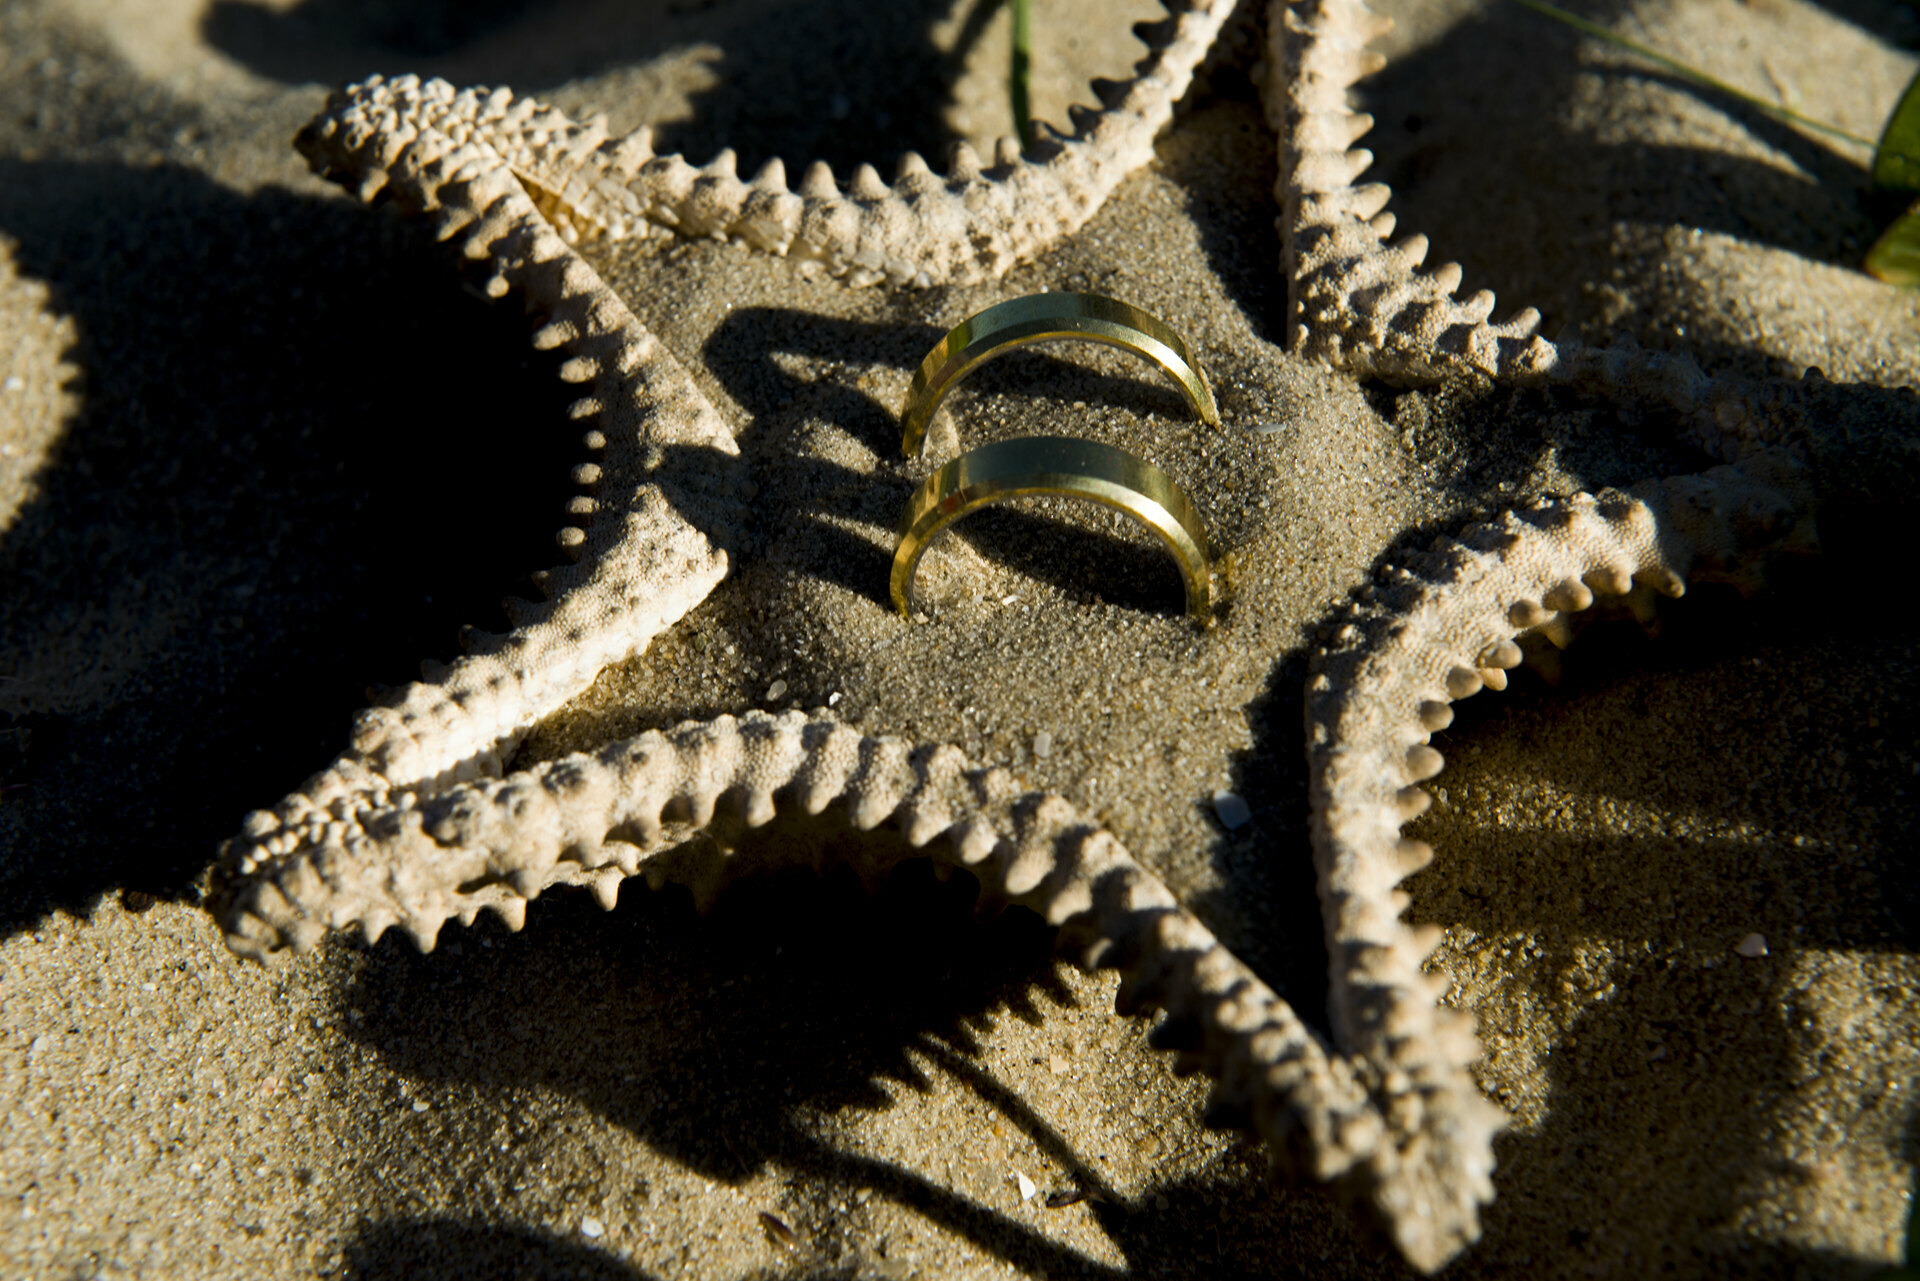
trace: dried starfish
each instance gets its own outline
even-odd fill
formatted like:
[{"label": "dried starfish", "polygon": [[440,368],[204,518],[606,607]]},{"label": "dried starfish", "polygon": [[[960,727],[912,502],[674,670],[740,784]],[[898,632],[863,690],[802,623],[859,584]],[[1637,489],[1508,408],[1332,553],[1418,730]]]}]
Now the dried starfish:
[{"label": "dried starfish", "polygon": [[[1791,546],[1805,551],[1822,490],[1859,486],[1858,452],[1842,422],[1861,408],[1836,406],[1823,378],[1761,385],[1708,377],[1687,358],[1540,339],[1533,308],[1493,325],[1491,291],[1456,300],[1462,270],[1454,263],[1421,274],[1428,243],[1416,234],[1394,245],[1385,185],[1354,186],[1372,156],[1351,147],[1373,123],[1347,106],[1346,89],[1383,62],[1365,46],[1392,25],[1355,0],[1310,0],[1272,9],[1267,117],[1281,139],[1279,184],[1293,347],[1344,369],[1401,382],[1461,377],[1560,387],[1658,410],[1692,446],[1732,463],[1704,473],[1548,502],[1465,531],[1404,568],[1385,568],[1313,660],[1307,710],[1314,849],[1330,956],[1334,1033],[1343,1050],[1385,1071],[1369,1082],[1394,1134],[1375,1154],[1374,1197],[1402,1251],[1419,1267],[1435,1269],[1477,1238],[1478,1204],[1491,1200],[1491,1140],[1506,1118],[1482,1096],[1467,1070],[1481,1054],[1471,1014],[1438,1006],[1447,981],[1423,970],[1442,933],[1401,920],[1409,901],[1397,884],[1432,860],[1434,850],[1399,833],[1431,803],[1421,784],[1444,766],[1428,739],[1452,722],[1451,702],[1506,683],[1506,672],[1525,661],[1521,641],[1566,646],[1574,617],[1611,601],[1650,619],[1652,595],[1681,596],[1689,582],[1726,581],[1751,591],[1766,557]],[[1873,389],[1862,435],[1884,433],[1898,459],[1876,483],[1881,493],[1912,493],[1913,390],[1899,408]]]},{"label": "dried starfish", "polygon": [[1684,359],[1545,343],[1530,310],[1494,326],[1490,293],[1456,302],[1457,266],[1420,274],[1424,240],[1387,244],[1386,188],[1353,185],[1370,157],[1350,148],[1370,123],[1347,109],[1346,89],[1379,62],[1365,47],[1385,26],[1357,0],[1273,6],[1268,112],[1281,141],[1281,220],[1295,349],[1357,373],[1410,381],[1465,377],[1553,385],[1664,409],[1698,445],[1741,461],[1701,475],[1554,501],[1476,529],[1380,582],[1316,659],[1308,710],[1316,850],[1331,959],[1336,1054],[1107,834],[1057,796],[1022,795],[1003,770],[971,771],[956,749],[863,736],[828,719],[752,714],[643,736],[500,777],[524,730],[673,624],[727,573],[744,494],[732,433],[686,372],[566,242],[577,234],[677,233],[733,239],[856,283],[922,285],[989,278],[1083,224],[1123,177],[1141,164],[1232,6],[1213,0],[1148,31],[1151,54],[1129,82],[1097,86],[1105,106],[1033,159],[1003,147],[990,169],[963,148],[944,177],[910,154],[891,188],[863,166],[844,193],[818,165],[790,192],[777,160],[743,183],[727,151],[701,169],[654,153],[646,131],[620,139],[511,94],[375,79],[338,95],[300,141],[312,162],[369,198],[384,191],[487,266],[493,295],[516,291],[548,318],[535,344],[570,354],[562,375],[589,387],[573,414],[591,426],[575,516],[560,542],[578,562],[546,577],[547,604],[520,607],[508,636],[469,636],[468,655],[361,716],[349,751],[272,810],[254,813],[223,855],[224,920],[235,951],[260,958],[357,923],[370,940],[397,924],[430,949],[443,922],[492,909],[514,928],[547,885],[587,884],[608,907],[624,877],[684,883],[706,898],[755,861],[728,855],[741,829],[836,807],[856,829],[897,824],[905,842],[868,860],[927,856],[974,871],[988,897],[1032,906],[1084,964],[1122,970],[1122,1002],[1165,1008],[1168,1040],[1287,1160],[1315,1177],[1349,1182],[1416,1266],[1436,1269],[1478,1236],[1478,1207],[1492,1197],[1492,1138],[1505,1120],[1467,1073],[1479,1053],[1471,1014],[1438,1006],[1445,981],[1422,971],[1438,935],[1405,925],[1399,883],[1432,855],[1399,835],[1441,762],[1428,743],[1454,700],[1503,683],[1530,634],[1564,643],[1573,617],[1612,596],[1639,609],[1650,592],[1679,594],[1689,576],[1750,582],[1764,556],[1803,537],[1821,486],[1804,448],[1822,389],[1712,381]]}]

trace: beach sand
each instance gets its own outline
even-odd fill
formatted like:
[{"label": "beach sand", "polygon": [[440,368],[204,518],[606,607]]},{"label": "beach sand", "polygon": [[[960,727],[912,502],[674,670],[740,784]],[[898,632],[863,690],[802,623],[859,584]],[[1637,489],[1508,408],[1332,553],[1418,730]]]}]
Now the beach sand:
[{"label": "beach sand", "polygon": [[[544,895],[517,937],[488,917],[422,956],[404,939],[343,937],[273,970],[233,960],[196,892],[220,842],[338,753],[368,684],[401,684],[548,563],[578,446],[570,399],[516,305],[489,305],[420,227],[363,207],[308,174],[288,143],[336,83],[379,69],[500,85],[660,131],[664,149],[851,165],[1005,133],[1005,14],[970,23],[966,6],[741,0],[378,5],[339,0],[27,0],[0,10],[0,1275],[31,1277],[1363,1277],[1406,1273],[1326,1190],[1276,1182],[1257,1143],[1200,1123],[1207,1093],[1148,1046],[1149,1019],[1113,1015],[1114,982],[1053,964],[1047,930],[1019,913],[977,921],[967,886],[910,866],[871,894],[848,874],[783,873],[736,885],[710,912],[631,882],[608,914],[579,892]],[[729,418],[761,488],[747,555],[707,605],[534,731],[518,765],[697,715],[824,703],[869,731],[950,742],[1096,814],[1311,1021],[1325,1024],[1325,962],[1307,838],[1300,691],[1313,630],[1386,558],[1522,499],[1703,468],[1652,419],[1538,395],[1365,386],[1284,354],[1272,153],[1242,31],[1137,176],[1074,238],[992,285],[911,293],[846,289],[725,245],[654,240],[582,246]],[[1866,1276],[1898,1260],[1919,1154],[1920,647],[1897,619],[1906,520],[1897,496],[1823,521],[1824,558],[1780,566],[1758,599],[1695,591],[1644,629],[1607,622],[1569,651],[1557,686],[1530,675],[1462,706],[1420,835],[1441,853],[1410,885],[1413,918],[1446,927],[1436,962],[1482,1019],[1484,1087],[1511,1112],[1482,1239],[1447,1276]],[[1394,4],[1388,67],[1362,89],[1399,222],[1548,329],[1691,352],[1711,370],[1819,367],[1838,382],[1920,384],[1920,303],[1853,270],[1872,235],[1859,150],[1815,140],[1519,10],[1452,1]],[[1126,531],[1071,510],[995,514],[930,551],[921,573],[928,623],[899,623],[885,599],[887,530],[910,485],[958,445],[1039,432],[1112,438],[1152,457],[1194,492],[1239,591],[1221,627],[1201,636],[1181,622],[1174,574]],[[1871,136],[1915,70],[1920,16],[1894,3],[1692,0],[1585,12],[1762,96]],[[952,396],[923,462],[894,461],[892,416],[919,356],[944,328],[993,301],[1051,287],[1114,293],[1166,318],[1202,353],[1227,421],[1206,433],[1164,383],[1121,354],[1074,346],[1006,358]],[[1123,75],[1153,4],[1036,3],[1037,115],[1059,121],[1090,75]],[[1210,797],[1243,795],[1253,820],[1226,831]]]}]

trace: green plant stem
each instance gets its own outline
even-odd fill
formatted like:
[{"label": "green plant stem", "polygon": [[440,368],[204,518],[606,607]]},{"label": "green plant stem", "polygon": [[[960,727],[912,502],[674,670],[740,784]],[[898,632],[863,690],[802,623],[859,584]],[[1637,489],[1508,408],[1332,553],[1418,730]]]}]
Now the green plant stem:
[{"label": "green plant stem", "polygon": [[1015,127],[1022,147],[1030,147],[1034,144],[1030,92],[1032,35],[1029,0],[1010,0],[1012,18],[1011,67],[1009,88]]},{"label": "green plant stem", "polygon": [[1761,99],[1575,15],[1545,0],[1514,0],[1518,4],[1593,37],[1629,51],[1695,83],[1728,95],[1762,112],[1832,137],[1872,150],[1876,147],[1875,143],[1838,127],[1810,118],[1790,109]]}]

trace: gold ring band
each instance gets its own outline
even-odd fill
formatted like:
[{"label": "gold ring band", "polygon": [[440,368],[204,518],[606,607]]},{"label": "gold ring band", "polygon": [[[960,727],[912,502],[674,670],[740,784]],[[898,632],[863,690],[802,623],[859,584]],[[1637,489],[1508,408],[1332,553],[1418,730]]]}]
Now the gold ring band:
[{"label": "gold ring band", "polygon": [[1089,499],[1132,516],[1159,537],[1180,565],[1188,614],[1203,624],[1212,624],[1211,557],[1206,533],[1188,496],[1166,473],[1128,452],[1080,437],[1022,437],[978,447],[947,462],[916,489],[902,514],[891,572],[891,599],[903,617],[909,613],[911,588],[917,564],[932,539],[946,526],[985,505],[1006,499],[1042,495]]},{"label": "gold ring band", "polygon": [[1179,384],[1200,420],[1212,427],[1220,422],[1211,390],[1180,336],[1161,320],[1129,304],[1089,293],[1058,292],[1030,295],[991,306],[955,326],[926,356],[915,375],[901,414],[903,454],[915,458],[922,449],[928,426],[943,396],[975,367],[1003,351],[1035,342],[1071,338],[1103,342],[1130,350],[1160,365]]}]

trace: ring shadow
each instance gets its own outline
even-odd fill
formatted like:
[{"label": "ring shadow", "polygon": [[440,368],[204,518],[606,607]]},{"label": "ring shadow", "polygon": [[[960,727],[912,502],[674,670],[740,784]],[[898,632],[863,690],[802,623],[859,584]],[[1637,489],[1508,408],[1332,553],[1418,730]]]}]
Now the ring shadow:
[{"label": "ring shadow", "polygon": [[[802,356],[854,365],[877,362],[903,369],[914,367],[941,334],[929,326],[829,320],[785,308],[755,307],[732,311],[702,347],[703,363],[754,421],[739,434],[759,489],[752,543],[775,557],[796,526],[807,525],[816,546],[805,570],[888,609],[889,555],[828,523],[832,517],[893,529],[914,485],[909,465],[891,461],[869,476],[807,455],[805,438],[815,423],[829,423],[853,436],[881,459],[899,459],[900,426],[896,414],[863,391],[831,380],[804,381],[781,367],[775,355]],[[1185,609],[1183,581],[1160,545],[1005,507],[966,518],[966,535],[975,552],[1011,571],[1048,584],[1075,599],[1178,617]],[[1158,380],[1095,374],[1051,353],[1023,349],[998,358],[967,379],[971,391],[1006,394],[1055,385],[1070,371],[1077,398],[1093,403],[1170,414],[1187,414],[1186,401]]]},{"label": "ring shadow", "polygon": [[[455,299],[422,235],[378,226],[347,206],[272,193],[241,199],[189,173],[57,167],[37,173],[9,161],[0,192],[48,182],[83,194],[49,220],[0,217],[28,273],[54,285],[58,307],[82,320],[90,352],[141,351],[172,376],[156,409],[132,372],[89,362],[86,411],[48,469],[46,490],[0,545],[12,583],[49,583],[96,548],[129,579],[189,593],[192,634],[170,638],[140,670],[144,705],[98,714],[27,713],[10,728],[27,772],[30,842],[9,852],[65,906],[126,882],[177,893],[241,810],[333,753],[341,710],[359,699],[344,683],[405,667],[421,654],[444,650],[456,626],[483,613],[471,604],[503,581],[494,550],[512,564],[545,539],[565,492],[556,480],[551,502],[528,501],[521,474],[563,476],[574,442],[557,441],[553,460],[504,470],[438,425],[521,418],[560,423],[568,394],[542,375],[516,376],[506,409],[486,372],[530,361],[518,321]],[[188,217],[207,220],[233,261],[143,262],[135,249],[145,228]],[[194,281],[188,316],[232,326],[247,339],[227,351],[180,323],[181,312],[141,319],[120,303],[123,296],[179,296],[181,278]],[[267,428],[236,453],[220,422],[198,423],[211,389]],[[8,612],[58,630],[77,609],[78,586],[29,601],[23,587]],[[151,521],[128,479],[166,459],[164,519]],[[1270,757],[1297,756],[1297,705],[1267,710]],[[190,518],[240,487],[259,496],[258,507],[204,528]],[[298,288],[318,295],[335,318],[317,325],[305,309],[281,316],[249,295],[280,301]],[[68,773],[114,780],[114,790],[47,801]],[[1286,775],[1288,814],[1304,816],[1304,767]],[[414,585],[422,560],[443,575],[426,610]],[[1276,681],[1295,691],[1305,663],[1287,655],[1276,666]],[[891,1064],[905,1056],[884,1039],[855,1051]],[[809,1154],[768,1112],[760,1132]],[[342,514],[369,509],[386,519],[366,526]],[[190,724],[205,736],[187,741],[165,727]],[[219,577],[198,565],[238,566]],[[476,523],[473,510],[507,513]],[[12,933],[31,915],[0,922]]]}]

